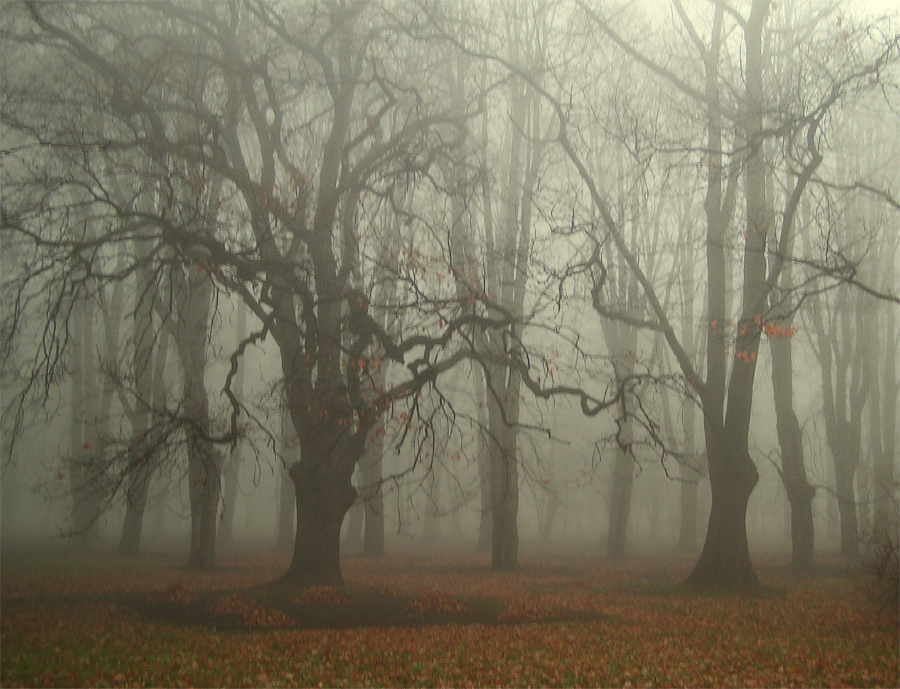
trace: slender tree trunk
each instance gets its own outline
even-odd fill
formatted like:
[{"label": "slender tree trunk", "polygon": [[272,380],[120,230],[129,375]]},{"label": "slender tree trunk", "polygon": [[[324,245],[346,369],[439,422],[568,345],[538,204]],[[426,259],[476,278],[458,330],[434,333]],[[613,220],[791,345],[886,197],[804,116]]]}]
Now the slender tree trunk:
[{"label": "slender tree trunk", "polygon": [[772,295],[771,319],[778,328],[773,328],[769,337],[769,343],[772,359],[771,379],[773,387],[777,434],[781,455],[781,476],[790,508],[790,527],[792,547],[791,568],[798,572],[808,571],[813,565],[814,539],[813,500],[816,492],[809,484],[805,468],[802,433],[793,405],[793,367],[791,327],[793,320],[791,313],[792,272],[789,264],[782,274],[779,295]]},{"label": "slender tree trunk", "polygon": [[434,457],[427,481],[428,487],[425,492],[424,520],[422,537],[425,542],[432,545],[439,541],[441,537],[441,519],[442,503],[441,496],[443,467]]},{"label": "slender tree trunk", "polygon": [[[136,403],[131,415],[133,453],[126,492],[126,510],[118,552],[125,555],[134,555],[139,552],[145,511],[153,465],[151,454],[145,450],[144,441],[150,426],[150,412],[148,408],[153,398],[152,381],[153,363],[152,296],[155,292],[152,273],[147,262],[141,262],[136,272],[137,284],[134,323],[132,338],[133,348],[132,370],[135,382]],[[149,248],[145,240],[137,240],[138,251],[147,255]]]},{"label": "slender tree trunk", "polygon": [[610,557],[621,557],[626,554],[627,544],[627,528],[630,511],[635,469],[635,459],[631,451],[633,428],[632,418],[626,409],[624,415],[617,420],[618,425],[616,455],[613,473],[608,534],[607,553]]},{"label": "slender tree trunk", "polygon": [[[488,261],[499,261],[499,270],[487,269],[488,292],[496,303],[500,304],[517,318],[517,323],[508,328],[489,330],[489,348],[498,359],[514,354],[522,339],[522,317],[531,250],[531,226],[532,198],[543,156],[539,99],[519,77],[510,79],[510,115],[508,161],[503,174],[504,181],[499,235],[496,239],[499,252],[494,252],[494,237],[486,232]],[[491,482],[492,536],[492,565],[494,569],[508,571],[518,567],[518,425],[521,399],[521,376],[515,367],[493,364],[486,371]],[[518,15],[514,19],[511,59],[514,63],[522,59],[537,60],[534,54],[522,55],[521,34],[525,20]],[[523,134],[530,130],[530,142]]]},{"label": "slender tree trunk", "polygon": [[186,428],[190,488],[191,526],[191,543],[188,567],[201,569],[214,568],[222,457],[205,436],[209,431],[209,403],[205,382],[207,336],[212,289],[211,279],[204,272],[186,276],[180,287],[179,320],[176,341],[183,372],[184,386],[183,412],[188,422]]},{"label": "slender tree trunk", "polygon": [[[239,438],[231,448],[222,472],[223,496],[221,522],[219,537],[221,541],[229,543],[234,542],[234,516],[239,484],[239,475],[242,458],[243,443]],[[248,308],[241,300],[236,306],[235,347],[238,348],[247,335],[247,322]],[[243,399],[245,375],[245,367],[240,366],[232,383],[232,389],[238,400]]]},{"label": "slender tree trunk", "polygon": [[840,520],[840,546],[841,554],[854,560],[859,554],[859,532],[855,483],[856,474],[859,463],[859,445],[855,440],[855,431],[847,425],[842,424],[844,432],[838,431],[843,438],[832,447],[835,459],[835,489]]},{"label": "slender tree trunk", "polygon": [[490,552],[492,547],[493,517],[491,494],[491,466],[489,442],[487,410],[485,404],[484,376],[480,367],[474,367],[473,372],[474,378],[475,398],[478,402],[477,415],[479,426],[477,453],[477,465],[478,469],[480,501],[478,538],[476,544],[476,552],[483,553]]},{"label": "slender tree trunk", "polygon": [[807,571],[812,567],[814,546],[813,500],[815,491],[808,482],[804,462],[801,429],[792,403],[792,375],[791,342],[789,337],[777,337],[769,341],[772,354],[772,381],[774,390],[777,434],[781,451],[781,476],[790,508],[792,552],[791,567],[796,571]]},{"label": "slender tree trunk", "polygon": [[552,542],[553,527],[561,502],[559,496],[554,489],[547,488],[545,491],[545,503],[543,516],[539,522],[539,530],[542,541],[549,546]]},{"label": "slender tree trunk", "polygon": [[826,330],[821,304],[812,312],[812,321],[818,344],[816,352],[821,374],[826,435],[833,462],[836,501],[839,516],[840,550],[845,557],[855,559],[859,553],[859,540],[856,497],[854,483],[861,452],[862,416],[871,377],[867,370],[871,363],[865,360],[861,342],[865,335],[862,315],[857,304],[853,314],[844,301],[844,295],[839,294]]},{"label": "slender tree trunk", "polygon": [[99,535],[99,516],[100,506],[97,499],[97,487],[94,483],[92,469],[95,455],[102,450],[99,446],[96,389],[95,382],[98,377],[95,355],[93,309],[87,298],[80,298],[74,308],[72,356],[75,361],[72,383],[71,453],[69,477],[72,502],[70,518],[72,536],[82,547],[91,545]]},{"label": "slender tree trunk", "polygon": [[501,571],[509,571],[518,568],[518,464],[516,454],[516,429],[505,426],[500,419],[499,404],[496,411],[492,416],[491,429],[491,487],[493,528],[492,533],[492,568]]}]

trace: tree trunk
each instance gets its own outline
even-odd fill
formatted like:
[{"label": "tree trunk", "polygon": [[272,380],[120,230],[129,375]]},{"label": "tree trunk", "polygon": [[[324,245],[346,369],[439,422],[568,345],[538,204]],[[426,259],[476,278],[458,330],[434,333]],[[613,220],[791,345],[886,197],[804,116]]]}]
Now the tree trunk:
[{"label": "tree trunk", "polygon": [[488,419],[485,401],[484,371],[479,367],[475,367],[473,371],[474,379],[475,398],[477,402],[477,416],[479,427],[477,453],[477,462],[479,481],[479,489],[480,501],[478,537],[475,550],[479,553],[487,553],[492,551],[493,518],[491,492],[491,460],[488,434]]},{"label": "tree trunk", "polygon": [[[770,220],[766,202],[766,173],[762,142],[763,93],[762,88],[762,34],[770,0],[754,0],[745,29],[746,61],[746,96],[744,116],[745,139],[751,144],[745,163],[746,233],[743,256],[743,302],[735,343],[735,354],[726,399],[717,393],[704,392],[704,421],[712,498],[712,505],[705,543],[698,562],[686,582],[691,587],[745,590],[759,587],[759,582],[750,561],[746,527],[746,513],[750,495],[760,476],[749,453],[749,429],[762,315],[767,305],[766,245]],[[716,284],[710,271],[709,293],[725,289],[723,283]],[[728,400],[723,421],[721,413],[723,398]],[[721,252],[721,247],[710,247],[708,251]],[[712,357],[714,351],[712,342],[707,354]],[[714,377],[710,360],[710,383]],[[718,312],[710,307],[710,317]]]},{"label": "tree trunk", "polygon": [[241,459],[241,446],[239,442],[230,452],[228,458],[224,464],[222,472],[222,509],[220,518],[221,526],[219,533],[219,539],[224,543],[232,544],[235,540],[234,529],[234,521],[236,501],[238,492],[239,474]]},{"label": "tree trunk", "polygon": [[75,360],[72,384],[71,446],[69,468],[72,503],[70,517],[72,535],[81,546],[89,545],[99,537],[99,505],[97,487],[93,481],[92,465],[94,454],[100,451],[97,429],[97,406],[95,382],[98,376],[95,357],[93,307],[83,296],[78,301],[73,310],[73,356]]},{"label": "tree trunk", "polygon": [[191,513],[191,543],[188,567],[196,569],[212,569],[215,565],[215,555],[220,489],[220,461],[217,452],[205,442],[197,440],[189,444],[189,470]]},{"label": "tree trunk", "polygon": [[770,337],[770,348],[772,356],[772,370],[771,375],[774,393],[777,435],[781,452],[781,477],[790,507],[790,515],[792,550],[791,568],[797,571],[807,571],[812,567],[814,546],[813,500],[816,492],[809,484],[805,470],[801,428],[793,408],[792,379],[793,375],[791,341],[787,335]]},{"label": "tree trunk", "polygon": [[[693,399],[687,398],[682,403],[683,460],[680,464],[680,496],[679,535],[676,551],[686,553],[694,553],[698,546],[698,492],[701,479],[705,477],[702,461],[696,443],[696,418],[697,407]],[[680,227],[682,290],[684,309],[681,337],[686,354],[694,360],[701,341],[699,329],[695,326],[695,258],[692,251],[691,231],[694,212],[691,195],[685,189]],[[670,418],[668,403],[664,409]],[[674,425],[667,423],[670,428]]]},{"label": "tree trunk", "polygon": [[518,465],[516,453],[516,427],[504,426],[497,403],[493,402],[498,411],[490,414],[492,431],[490,440],[491,474],[492,550],[492,568],[499,571],[510,571],[518,568]]},{"label": "tree trunk", "polygon": [[832,452],[838,451],[835,457],[835,477],[837,502],[840,519],[840,551],[843,556],[854,559],[859,556],[859,536],[857,510],[857,505],[854,482],[859,459],[857,451],[853,451],[852,442],[841,442],[837,448],[833,447]]},{"label": "tree trunk", "polygon": [[424,520],[422,537],[425,543],[432,545],[436,544],[441,538],[441,493],[443,468],[436,458],[432,458],[431,467],[425,482],[427,486],[425,491]]},{"label": "tree trunk", "polygon": [[802,446],[802,433],[795,413],[790,409],[778,413],[777,430],[782,456],[782,478],[790,508],[790,518],[792,549],[791,569],[801,572],[809,571],[813,565],[814,542],[813,499],[816,491],[809,484],[805,471]]},{"label": "tree trunk", "polygon": [[[152,294],[154,294],[153,277],[148,261],[140,264],[136,272],[137,283],[133,335],[132,373],[134,377],[137,401],[131,415],[133,455],[126,491],[126,511],[118,551],[124,555],[136,555],[140,549],[143,523],[153,465],[152,458],[145,450],[143,441],[150,426],[150,413],[147,408],[153,397],[153,369]],[[146,240],[140,239],[136,241],[136,249],[140,254],[149,255],[149,247]]]},{"label": "tree trunk", "polygon": [[555,490],[545,489],[545,503],[543,516],[539,521],[539,531],[541,538],[545,545],[550,545],[552,542],[553,525],[556,519],[561,502],[557,493]]},{"label": "tree trunk", "polygon": [[[877,543],[883,543],[888,540],[896,547],[898,543],[898,513],[897,482],[895,477],[896,431],[898,416],[898,397],[900,397],[900,381],[897,377],[898,327],[895,306],[887,305],[887,322],[884,331],[885,344],[884,349],[884,365],[881,369],[880,385],[876,394],[880,393],[882,402],[879,406],[880,418],[877,431],[882,437],[881,450],[875,461],[875,480],[874,533]],[[887,261],[891,261],[896,254],[896,249],[887,255]],[[876,337],[876,333],[871,333],[871,337]]]},{"label": "tree trunk", "polygon": [[296,492],[288,468],[283,467],[280,472],[278,513],[277,518],[277,529],[275,546],[277,550],[289,550],[295,542],[296,519]]},{"label": "tree trunk", "polygon": [[148,462],[133,471],[129,479],[129,484],[126,494],[126,512],[118,548],[120,554],[130,556],[137,555],[140,550],[143,522],[149,492],[150,474],[150,466]]},{"label": "tree trunk", "polygon": [[[351,508],[348,510],[347,521],[347,527],[344,536],[344,547],[352,551],[359,551],[363,548],[365,520],[365,508],[362,500],[359,496]],[[362,479],[358,478],[356,485],[357,493],[361,486]]]},{"label": "tree trunk", "polygon": [[698,562],[686,581],[687,586],[703,589],[727,589],[744,590],[758,587],[759,583],[749,556],[746,526],[746,513],[750,495],[756,482],[753,476],[737,470],[725,472],[713,481],[711,510],[705,542]]},{"label": "tree trunk", "polygon": [[364,524],[363,553],[370,556],[383,556],[385,551],[385,524],[384,503],[382,482],[383,462],[383,436],[378,438],[373,446],[369,448],[361,466],[365,491],[364,500],[365,520]]},{"label": "tree trunk", "polygon": [[696,551],[698,539],[697,531],[698,511],[698,499],[699,475],[689,466],[682,464],[680,468],[680,507],[679,536],[676,551],[684,553],[691,553]]},{"label": "tree trunk", "polygon": [[630,446],[632,433],[632,418],[626,412],[626,416],[618,420],[619,427],[615,461],[613,475],[608,532],[607,553],[610,557],[621,557],[626,554],[627,534],[627,528],[630,510],[635,468],[635,459],[631,452]]},{"label": "tree trunk", "polygon": [[296,493],[294,485],[289,473],[290,468],[299,461],[299,447],[297,435],[292,421],[288,405],[287,395],[285,395],[280,414],[281,426],[281,453],[279,465],[280,469],[279,493],[275,548],[279,550],[289,550],[295,541],[296,507]]},{"label": "tree trunk", "polygon": [[206,356],[209,316],[212,293],[212,281],[204,272],[197,273],[189,267],[185,272],[178,271],[175,276],[178,292],[178,322],[176,341],[183,374],[183,413],[186,421],[185,432],[187,437],[189,490],[191,514],[191,540],[188,567],[210,570],[214,565],[221,474],[222,456],[206,437],[210,427],[208,397],[205,384]]},{"label": "tree trunk", "polygon": [[[237,439],[230,451],[222,472],[223,511],[221,517],[221,527],[219,536],[223,542],[234,542],[234,520],[240,467],[243,457],[242,451],[243,443],[241,439]],[[242,342],[247,337],[247,322],[248,308],[245,303],[241,301],[236,305],[235,349],[239,348]],[[240,365],[232,382],[232,390],[237,399],[243,399],[246,368]]]},{"label": "tree trunk", "polygon": [[295,486],[297,510],[297,525],[293,558],[289,568],[280,581],[285,585],[298,586],[318,584],[329,585],[343,585],[340,560],[340,537],[342,522],[357,496],[349,477],[326,471],[321,464],[308,469],[303,463],[295,463],[290,470],[290,476]]}]

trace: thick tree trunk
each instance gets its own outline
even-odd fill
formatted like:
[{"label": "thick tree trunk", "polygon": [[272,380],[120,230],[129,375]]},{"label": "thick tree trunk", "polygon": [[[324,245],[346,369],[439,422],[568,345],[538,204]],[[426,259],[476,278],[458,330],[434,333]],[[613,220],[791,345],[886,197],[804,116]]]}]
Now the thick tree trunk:
[{"label": "thick tree trunk", "polygon": [[685,465],[680,466],[680,505],[679,538],[676,548],[677,552],[690,553],[696,551],[698,539],[697,529],[698,515],[698,490],[700,477],[694,469]]},{"label": "thick tree trunk", "polygon": [[712,503],[705,542],[698,561],[685,583],[691,588],[731,590],[743,591],[758,588],[760,584],[750,560],[746,526],[746,513],[750,495],[758,480],[758,471],[747,453],[736,448],[729,442],[718,442],[707,434],[707,445],[710,449],[709,456]]},{"label": "thick tree trunk", "polygon": [[198,442],[189,447],[189,470],[191,509],[191,544],[188,567],[196,569],[212,569],[215,565],[215,556],[220,488],[220,463],[214,450],[206,443]]},{"label": "thick tree trunk", "polygon": [[138,554],[140,550],[143,522],[149,492],[150,476],[150,464],[146,462],[141,466],[135,469],[129,479],[129,484],[126,494],[126,511],[118,548],[120,554],[130,556]]},{"label": "thick tree trunk", "polygon": [[340,536],[343,519],[357,497],[349,477],[327,471],[323,465],[306,468],[301,462],[291,466],[290,475],[295,487],[297,508],[297,526],[293,558],[287,571],[280,580],[283,585],[300,586],[317,584],[332,585],[343,584],[340,559]]},{"label": "thick tree trunk", "polygon": [[384,503],[382,483],[383,475],[383,464],[384,436],[379,435],[374,441],[370,441],[365,454],[360,462],[360,472],[362,491],[364,522],[364,527],[362,543],[362,551],[365,555],[377,557],[384,555],[385,545],[385,524]]},{"label": "thick tree trunk", "polygon": [[299,461],[299,445],[296,431],[291,418],[287,398],[285,394],[280,416],[281,428],[281,437],[280,474],[278,508],[276,522],[276,534],[275,549],[280,550],[289,550],[295,542],[295,536],[296,512],[295,508],[296,498],[296,491],[289,472],[290,468]]},{"label": "thick tree trunk", "polygon": [[[353,506],[348,510],[347,519],[347,527],[344,533],[344,538],[343,543],[345,548],[352,551],[361,551],[363,545],[364,535],[365,507],[360,497],[358,497]],[[358,492],[361,484],[361,478],[357,483],[356,487]]]},{"label": "thick tree trunk", "polygon": [[[686,553],[694,553],[698,546],[698,492],[700,481],[705,476],[696,441],[697,407],[692,399],[685,399],[682,410],[683,450],[684,459],[680,466],[680,493],[679,536],[676,551]],[[693,225],[693,207],[690,194],[684,193],[681,225],[682,269],[682,289],[684,308],[684,316],[681,338],[687,355],[693,359],[696,355],[701,336],[695,325],[695,259],[691,251],[691,229]],[[668,416],[668,403],[665,409]]]},{"label": "thick tree trunk", "polygon": [[277,527],[275,549],[280,550],[290,550],[295,541],[296,521],[296,490],[290,477],[288,468],[282,468],[280,472],[281,476],[279,484],[279,497],[277,519]]}]

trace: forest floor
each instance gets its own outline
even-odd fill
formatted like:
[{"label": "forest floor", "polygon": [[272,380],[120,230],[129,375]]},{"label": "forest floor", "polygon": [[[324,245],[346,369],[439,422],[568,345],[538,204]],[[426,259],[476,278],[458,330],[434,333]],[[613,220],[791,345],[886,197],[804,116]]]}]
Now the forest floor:
[{"label": "forest floor", "polygon": [[574,686],[830,686],[900,686],[898,613],[865,570],[845,570],[837,562],[823,563],[810,578],[791,578],[781,558],[758,558],[757,569],[766,587],[760,596],[693,595],[678,586],[692,564],[690,559],[637,558],[616,562],[570,552],[543,559],[524,553],[521,571],[493,574],[484,556],[442,553],[397,555],[376,559],[348,555],[343,562],[346,586],[287,591],[266,586],[287,568],[288,555],[266,552],[221,551],[214,573],[184,570],[184,553],[155,552],[131,560],[104,555],[63,556],[57,552],[3,551],[0,608],[0,686]]}]

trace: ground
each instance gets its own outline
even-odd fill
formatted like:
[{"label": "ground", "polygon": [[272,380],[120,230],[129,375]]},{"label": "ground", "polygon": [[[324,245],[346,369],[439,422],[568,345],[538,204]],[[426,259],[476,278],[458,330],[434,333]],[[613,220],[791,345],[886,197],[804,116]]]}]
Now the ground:
[{"label": "ground", "polygon": [[692,564],[690,559],[639,558],[615,562],[571,552],[543,558],[525,552],[521,572],[491,573],[486,557],[443,553],[398,555],[380,559],[351,556],[345,559],[346,586],[289,590],[268,585],[288,566],[287,554],[221,552],[218,571],[203,574],[182,568],[183,553],[154,552],[129,560],[100,555],[64,558],[59,551],[35,553],[7,549],[2,555],[2,669],[0,686],[494,686],[899,686],[897,614],[864,571],[844,569],[837,560],[824,563],[814,576],[799,580],[789,575],[782,557],[756,559],[766,590],[754,598],[694,595],[677,586]]}]

